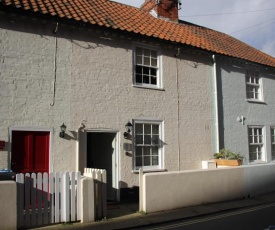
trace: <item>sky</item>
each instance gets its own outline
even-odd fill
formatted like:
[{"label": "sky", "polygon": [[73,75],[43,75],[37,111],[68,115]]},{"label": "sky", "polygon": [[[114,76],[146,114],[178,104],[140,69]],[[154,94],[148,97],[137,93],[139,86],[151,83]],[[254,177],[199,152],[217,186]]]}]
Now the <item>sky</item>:
[{"label": "sky", "polygon": [[[182,5],[179,14],[179,19],[186,21],[222,32],[232,36],[274,57],[275,57],[275,0],[197,0],[181,0]],[[145,0],[114,0],[118,2],[136,7],[140,7]]]}]

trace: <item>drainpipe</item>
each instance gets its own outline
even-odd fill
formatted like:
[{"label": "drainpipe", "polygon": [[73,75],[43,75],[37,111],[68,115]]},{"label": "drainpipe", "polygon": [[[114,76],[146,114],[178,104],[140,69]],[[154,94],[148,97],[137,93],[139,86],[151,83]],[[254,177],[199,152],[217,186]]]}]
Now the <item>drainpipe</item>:
[{"label": "drainpipe", "polygon": [[180,136],[180,128],[179,130],[180,122],[180,116],[179,112],[180,108],[180,104],[179,89],[179,71],[178,56],[179,56],[181,51],[179,47],[178,50],[176,54],[174,55],[176,59],[176,77],[177,93],[177,122],[178,130],[177,128],[178,134],[177,132],[178,146],[178,171],[182,170],[181,169],[180,165],[181,163],[181,157],[180,152],[181,154]]},{"label": "drainpipe", "polygon": [[219,152],[220,147],[219,144],[220,140],[219,139],[219,116],[218,111],[219,113],[218,106],[218,94],[217,77],[217,69],[216,58],[214,54],[212,55],[213,65],[213,80],[214,96],[214,132],[214,142],[215,140],[214,148],[214,152]]}]

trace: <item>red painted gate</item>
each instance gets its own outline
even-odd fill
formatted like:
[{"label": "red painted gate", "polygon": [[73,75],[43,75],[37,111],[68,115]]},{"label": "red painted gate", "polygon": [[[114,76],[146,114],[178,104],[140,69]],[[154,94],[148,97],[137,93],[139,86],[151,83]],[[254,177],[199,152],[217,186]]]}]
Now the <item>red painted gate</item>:
[{"label": "red painted gate", "polygon": [[50,132],[44,131],[12,131],[11,167],[12,170],[17,173],[36,173],[41,172],[39,173],[49,172],[49,148]]}]

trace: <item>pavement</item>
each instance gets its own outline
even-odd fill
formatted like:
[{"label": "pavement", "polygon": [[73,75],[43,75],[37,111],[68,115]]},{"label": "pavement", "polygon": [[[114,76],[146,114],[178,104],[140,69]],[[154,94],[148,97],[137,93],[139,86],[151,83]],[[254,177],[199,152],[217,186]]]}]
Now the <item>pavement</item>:
[{"label": "pavement", "polygon": [[182,220],[190,218],[199,217],[211,214],[215,214],[220,212],[237,210],[239,209],[261,205],[268,204],[275,202],[275,193],[271,193],[264,195],[243,199],[221,202],[217,203],[206,204],[178,209],[146,214],[138,211],[138,203],[133,203],[129,202],[123,203],[114,203],[108,205],[107,214],[107,218],[104,220],[84,224],[78,223],[61,224],[38,228],[36,229],[53,229],[51,230],[60,229],[89,229],[96,230],[131,229],[139,227],[149,227],[150,225],[168,222],[178,220]]}]

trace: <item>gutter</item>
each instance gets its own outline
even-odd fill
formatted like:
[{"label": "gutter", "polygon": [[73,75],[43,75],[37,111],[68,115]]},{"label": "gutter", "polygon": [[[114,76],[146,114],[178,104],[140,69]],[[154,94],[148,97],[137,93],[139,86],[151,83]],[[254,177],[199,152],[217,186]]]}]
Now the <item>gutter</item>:
[{"label": "gutter", "polygon": [[217,77],[217,69],[216,58],[215,54],[212,55],[213,65],[213,81],[212,81],[214,92],[213,91],[214,95],[214,130],[213,134],[214,142],[214,149],[213,147],[214,153],[219,152],[220,148],[219,128],[219,119],[218,98],[218,94]]}]

